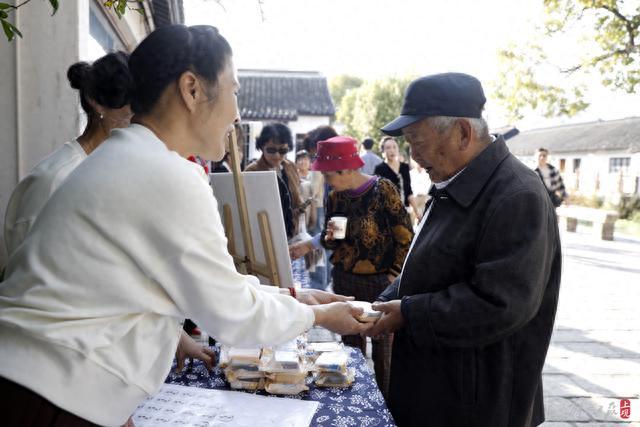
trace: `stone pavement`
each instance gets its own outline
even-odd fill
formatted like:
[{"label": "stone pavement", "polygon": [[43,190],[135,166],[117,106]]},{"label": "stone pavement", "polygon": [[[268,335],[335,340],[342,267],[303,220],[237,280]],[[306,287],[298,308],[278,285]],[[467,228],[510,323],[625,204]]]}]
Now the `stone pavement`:
[{"label": "stone pavement", "polygon": [[[597,240],[579,227],[577,233],[563,233],[563,274],[560,299],[555,329],[543,373],[546,417],[543,427],[614,426],[640,426],[640,240],[616,236],[614,241]],[[625,420],[620,417],[620,399],[631,399],[631,416]]]}]

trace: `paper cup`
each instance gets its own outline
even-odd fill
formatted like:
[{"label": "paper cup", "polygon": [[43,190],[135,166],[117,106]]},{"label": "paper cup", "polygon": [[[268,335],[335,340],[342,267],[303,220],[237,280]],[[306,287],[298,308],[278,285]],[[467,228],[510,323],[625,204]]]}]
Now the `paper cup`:
[{"label": "paper cup", "polygon": [[347,217],[341,216],[335,216],[331,218],[333,225],[333,239],[344,239],[346,235],[347,223],[348,220]]}]

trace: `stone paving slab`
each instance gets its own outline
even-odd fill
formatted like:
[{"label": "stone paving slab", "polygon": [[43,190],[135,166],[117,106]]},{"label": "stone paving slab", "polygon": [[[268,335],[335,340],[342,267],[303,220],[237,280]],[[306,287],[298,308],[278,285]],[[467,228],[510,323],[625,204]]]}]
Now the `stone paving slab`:
[{"label": "stone paving slab", "polygon": [[585,343],[560,343],[553,347],[561,347],[573,352],[587,354],[593,356],[608,358],[617,358],[624,357],[625,359],[636,358],[640,358],[640,354],[614,346],[608,343],[592,342]]},{"label": "stone paving slab", "polygon": [[545,423],[541,424],[541,427],[574,427],[574,424],[569,423],[565,422],[543,422]]},{"label": "stone paving slab", "polygon": [[[640,426],[640,307],[640,240],[632,240],[605,242],[577,233],[562,233],[563,255],[563,275],[556,324],[543,373],[547,421],[543,427],[569,427]],[[618,416],[620,398],[630,398],[632,402],[631,420],[623,420]]]},{"label": "stone paving slab", "polygon": [[631,405],[632,409],[630,418],[626,420],[621,419],[619,415],[619,399],[595,398],[575,398],[571,401],[583,410],[588,413],[590,417],[596,421],[635,422],[640,421],[640,399],[631,399]]},{"label": "stone paving slab", "polygon": [[592,419],[587,412],[578,405],[572,402],[572,400],[564,397],[544,397],[545,413],[546,421],[591,421]]},{"label": "stone paving slab", "polygon": [[[640,424],[633,422],[628,422],[621,421],[617,422],[609,422],[605,423],[593,422],[579,422],[571,423],[572,426],[577,427],[640,427]],[[540,426],[547,426],[544,423]]]},{"label": "stone paving slab", "polygon": [[605,375],[592,374],[584,376],[568,375],[572,383],[585,390],[593,397],[640,398],[640,375]]},{"label": "stone paving slab", "polygon": [[561,397],[588,397],[592,394],[587,390],[581,387],[579,384],[572,380],[570,375],[554,375],[550,374],[543,376],[543,385],[544,395],[548,397],[558,396]]},{"label": "stone paving slab", "polygon": [[[574,354],[574,357],[564,358],[548,357],[545,364],[556,369],[555,373],[573,373],[583,376],[587,374],[628,375],[640,375],[640,363],[620,358],[600,358],[582,354]],[[546,365],[544,370],[547,371]]]}]

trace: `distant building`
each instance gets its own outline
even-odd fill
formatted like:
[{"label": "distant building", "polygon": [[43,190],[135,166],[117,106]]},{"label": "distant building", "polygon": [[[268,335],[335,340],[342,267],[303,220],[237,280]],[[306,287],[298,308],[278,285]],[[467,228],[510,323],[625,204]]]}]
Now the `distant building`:
[{"label": "distant building", "polygon": [[[258,70],[241,69],[237,72],[241,88],[238,101],[243,127],[245,131],[245,158],[250,159],[258,158],[261,154],[255,150],[255,139],[259,134],[263,126],[271,122],[281,122],[287,124],[291,129],[295,139],[294,143],[299,144],[307,132],[321,125],[329,125],[335,113],[335,107],[329,92],[327,78],[317,72],[306,71]],[[293,153],[289,154],[293,160]]]},{"label": "distant building", "polygon": [[535,168],[537,164],[536,150],[541,147],[548,149],[550,153],[549,162],[559,168],[569,193],[602,196],[615,201],[620,195],[640,194],[640,116],[618,120],[593,122],[553,127],[521,132],[507,141],[510,151],[524,162]]},{"label": "distant building", "polygon": [[[141,8],[141,13],[129,9],[120,20],[113,11],[106,10],[101,0],[80,0],[75,1],[61,1],[57,12],[53,17],[48,2],[32,2],[21,7],[11,16],[17,19],[17,26],[24,36],[11,42],[0,40],[0,100],[0,130],[0,220],[4,219],[5,209],[13,188],[38,162],[66,142],[78,136],[86,120],[81,110],[77,91],[70,88],[65,74],[71,64],[81,60],[92,61],[110,51],[117,50],[132,51],[139,42],[156,27],[184,22],[182,0],[143,0],[132,7]],[[0,269],[6,264],[5,245],[0,231]]]}]

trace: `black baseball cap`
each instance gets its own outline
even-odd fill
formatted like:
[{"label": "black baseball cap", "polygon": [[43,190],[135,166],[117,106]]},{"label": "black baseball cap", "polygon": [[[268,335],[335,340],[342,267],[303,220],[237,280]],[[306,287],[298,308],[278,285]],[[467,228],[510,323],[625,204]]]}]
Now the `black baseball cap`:
[{"label": "black baseball cap", "polygon": [[401,115],[380,129],[389,136],[401,136],[403,128],[427,117],[442,116],[458,117],[481,118],[483,109],[486,99],[480,81],[476,78],[470,75],[462,73],[443,73],[423,77],[415,80],[410,84],[406,91]]}]

